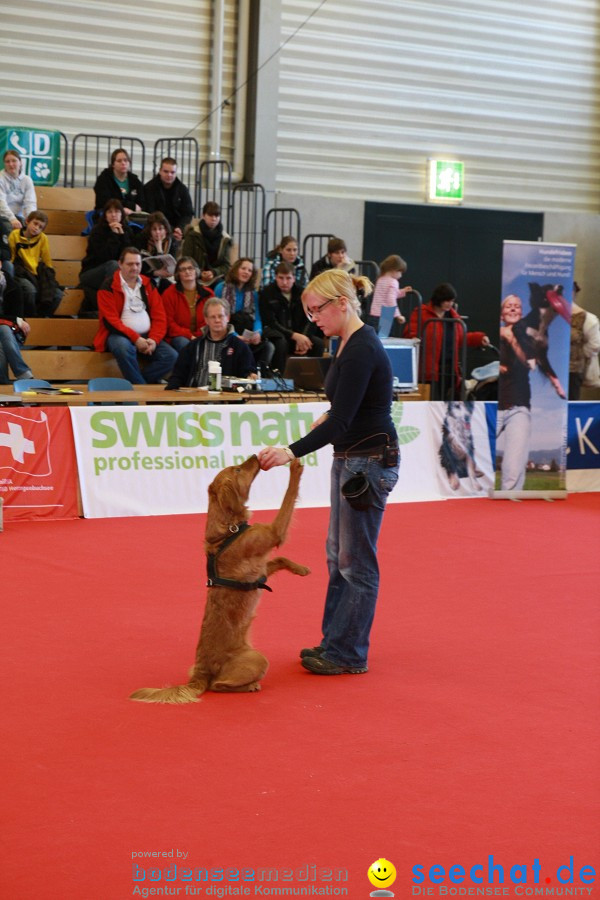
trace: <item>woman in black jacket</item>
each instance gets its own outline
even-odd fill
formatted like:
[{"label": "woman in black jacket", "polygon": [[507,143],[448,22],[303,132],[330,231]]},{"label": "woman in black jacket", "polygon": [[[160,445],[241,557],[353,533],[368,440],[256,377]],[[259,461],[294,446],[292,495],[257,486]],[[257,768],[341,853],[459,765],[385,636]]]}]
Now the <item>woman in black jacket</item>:
[{"label": "woman in black jacket", "polygon": [[122,202],[117,199],[110,199],[105,204],[100,221],[93,227],[89,235],[86,254],[83,260],[79,279],[85,295],[80,314],[92,317],[98,313],[96,295],[98,290],[106,279],[110,277],[118,267],[118,259],[123,249],[134,244],[134,235],[127,222]]},{"label": "woman in black jacket", "polygon": [[102,210],[109,199],[118,199],[123,205],[126,216],[142,210],[144,203],[144,194],[142,182],[136,175],[130,172],[131,161],[128,152],[122,148],[117,148],[111,155],[110,166],[102,171],[98,177],[94,186],[94,190],[96,198],[95,207],[97,211]]}]

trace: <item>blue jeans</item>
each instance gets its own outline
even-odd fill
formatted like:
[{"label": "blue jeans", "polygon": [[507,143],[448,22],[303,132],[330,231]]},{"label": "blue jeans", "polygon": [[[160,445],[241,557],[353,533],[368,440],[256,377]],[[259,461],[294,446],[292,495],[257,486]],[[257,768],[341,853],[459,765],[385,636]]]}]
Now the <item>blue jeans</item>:
[{"label": "blue jeans", "polygon": [[[329,579],[322,626],[323,636],[321,643],[325,658],[337,664],[352,667],[363,667],[367,665],[370,631],[374,617],[379,585],[379,570],[377,558],[377,542],[388,495],[398,481],[398,467],[383,468],[380,460],[352,456],[349,460],[334,457],[331,474],[331,506],[329,528],[326,546]],[[341,493],[341,488],[350,477],[363,472],[369,480],[374,498],[372,506],[365,510],[354,510]]]},{"label": "blue jeans", "polygon": [[[6,370],[6,362],[10,367],[16,379],[30,374],[29,366],[24,360],[21,354],[21,345],[16,338],[11,328],[6,325],[0,325],[0,348],[2,352],[2,360],[1,367]],[[7,381],[2,383],[8,383]]]},{"label": "blue jeans", "polygon": [[501,472],[501,490],[522,490],[524,485],[527,464],[530,450],[531,416],[530,409],[524,406],[516,406],[505,410],[498,410],[497,439],[497,448],[500,437],[504,436],[503,453]]},{"label": "blue jeans", "polygon": [[[107,348],[114,356],[124,377],[134,384],[158,383],[163,377],[171,371],[178,357],[177,351],[164,341],[158,343],[155,352],[151,355],[139,354],[135,346],[127,336],[118,334],[110,334],[107,339]],[[143,366],[143,375],[139,360],[148,360],[147,364]]]},{"label": "blue jeans", "polygon": [[171,339],[171,346],[176,350],[178,354],[190,343],[190,339],[183,336],[177,336]]}]

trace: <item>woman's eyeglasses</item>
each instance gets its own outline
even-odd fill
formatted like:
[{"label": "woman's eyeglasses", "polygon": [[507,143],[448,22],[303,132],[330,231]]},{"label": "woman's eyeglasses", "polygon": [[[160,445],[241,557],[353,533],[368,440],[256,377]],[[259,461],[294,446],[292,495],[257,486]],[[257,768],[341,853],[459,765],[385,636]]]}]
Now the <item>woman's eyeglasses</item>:
[{"label": "woman's eyeglasses", "polygon": [[319,317],[323,310],[331,303],[339,298],[335,297],[331,298],[324,303],[317,307],[311,310],[306,309],[306,315],[310,322],[315,321],[315,317]]}]

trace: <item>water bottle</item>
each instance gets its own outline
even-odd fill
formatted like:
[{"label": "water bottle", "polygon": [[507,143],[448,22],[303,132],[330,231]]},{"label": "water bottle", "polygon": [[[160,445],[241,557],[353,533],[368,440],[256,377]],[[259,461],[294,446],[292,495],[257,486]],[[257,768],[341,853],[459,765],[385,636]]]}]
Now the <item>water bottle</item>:
[{"label": "water bottle", "polygon": [[214,360],[210,360],[208,364],[209,380],[209,390],[214,391],[221,391],[222,371],[221,362]]}]

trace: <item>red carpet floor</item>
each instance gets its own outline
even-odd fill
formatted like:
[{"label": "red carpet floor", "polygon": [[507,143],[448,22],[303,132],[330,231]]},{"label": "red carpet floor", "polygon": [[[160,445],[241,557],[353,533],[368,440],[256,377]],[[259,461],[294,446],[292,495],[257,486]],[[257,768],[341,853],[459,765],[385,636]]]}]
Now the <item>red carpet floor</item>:
[{"label": "red carpet floor", "polygon": [[[308,675],[296,660],[299,648],[317,642],[325,580],[324,549],[327,510],[298,510],[286,554],[314,569],[306,580],[282,572],[272,578],[273,594],[264,596],[254,628],[254,642],[272,661],[261,694],[205,696],[201,703],[182,707],[135,704],[126,699],[133,688],[185,681],[197,638],[204,595],[203,516],[9,524],[0,536],[4,621],[2,663],[2,848],[0,896],[12,900],[115,900],[138,896],[301,896],[301,888],[332,896],[369,897],[368,866],[381,856],[396,865],[395,897],[462,894],[492,885],[506,896],[525,896],[525,884],[533,890],[537,858],[539,890],[595,887],[586,866],[598,867],[598,696],[599,676],[600,494],[586,494],[560,502],[457,501],[389,506],[380,543],[382,585],[368,675],[324,678]],[[212,882],[182,881],[181,867],[214,869]],[[556,871],[573,858],[573,882],[562,885]],[[277,868],[279,881],[259,882],[260,867]],[[245,880],[214,880],[222,869],[240,870]],[[463,866],[465,881],[450,883],[448,868]],[[134,883],[132,862],[146,870],[146,881]],[[444,866],[442,883],[430,881],[431,866]]]}]

